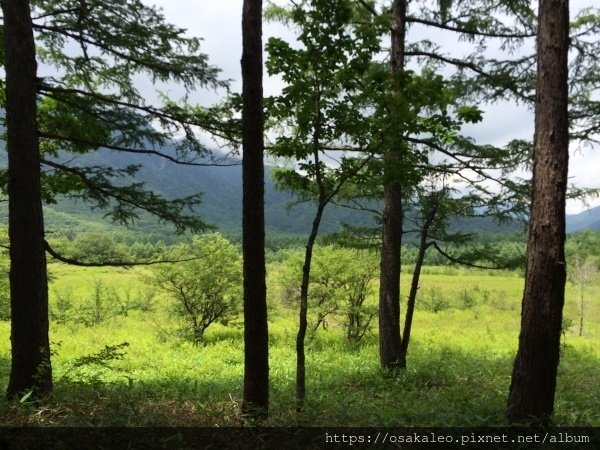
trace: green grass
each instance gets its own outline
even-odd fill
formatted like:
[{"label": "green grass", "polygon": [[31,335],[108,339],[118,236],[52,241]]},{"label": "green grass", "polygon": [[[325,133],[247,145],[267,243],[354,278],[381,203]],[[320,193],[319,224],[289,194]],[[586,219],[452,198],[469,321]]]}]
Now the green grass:
[{"label": "green grass", "polygon": [[[296,414],[294,400],[296,312],[280,307],[274,308],[270,318],[271,425],[344,426],[505,426],[504,412],[518,335],[523,279],[516,274],[466,270],[427,268],[423,277],[413,329],[407,370],[390,377],[379,369],[377,337],[373,331],[358,345],[347,344],[341,329],[320,330],[307,344],[307,411]],[[51,324],[55,392],[42,403],[0,401],[0,419],[5,425],[220,426],[241,424],[243,360],[242,326],[228,326],[214,325],[207,332],[205,345],[198,348],[176,337],[176,324],[168,313],[168,299],[157,296],[149,310],[130,310],[127,316],[115,315],[94,326],[79,323]],[[600,308],[597,285],[589,290],[583,337],[578,336],[576,291],[569,286],[565,313],[575,324],[565,333],[554,419],[556,425],[600,425]],[[51,292],[70,290],[78,303],[90,298],[97,281],[118,291],[144,292],[143,270],[72,268],[54,264]],[[106,361],[110,368],[99,365],[73,367],[77,359],[127,341],[122,358]],[[0,386],[6,386],[9,369],[9,324],[0,322]],[[56,297],[52,294],[51,305],[56,307]]]}]

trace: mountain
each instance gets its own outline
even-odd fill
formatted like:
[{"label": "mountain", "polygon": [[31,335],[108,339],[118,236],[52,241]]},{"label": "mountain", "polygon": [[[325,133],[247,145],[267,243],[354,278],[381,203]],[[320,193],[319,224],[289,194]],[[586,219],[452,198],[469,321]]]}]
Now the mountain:
[{"label": "mountain", "polygon": [[[221,230],[227,232],[233,232],[241,230],[242,192],[242,168],[239,160],[229,159],[228,163],[237,164],[228,166],[193,166],[176,164],[164,158],[101,150],[81,157],[75,164],[86,165],[105,165],[113,167],[123,167],[134,164],[141,164],[134,180],[143,182],[151,189],[167,198],[185,197],[202,191],[202,202],[194,210],[205,222],[215,225]],[[305,203],[290,207],[295,198],[290,194],[276,190],[271,176],[274,166],[265,165],[265,227],[268,232],[290,234],[305,234],[309,232],[316,207],[311,203]],[[361,226],[373,225],[372,214],[338,207],[332,205],[327,208],[323,218],[322,229],[324,233],[337,231],[342,223],[349,223]],[[168,148],[161,151],[171,155],[173,150]]]},{"label": "mountain", "polygon": [[567,215],[567,232],[571,233],[585,230],[600,231],[600,206],[598,206],[584,211],[578,214],[572,215]]},{"label": "mountain", "polygon": [[[105,150],[101,150],[69,160],[71,165],[104,165],[117,168],[132,165],[141,166],[134,180],[146,183],[147,187],[169,198],[183,197],[202,191],[202,202],[194,211],[206,222],[217,226],[219,230],[228,233],[239,233],[241,228],[242,192],[242,165],[220,166],[189,166],[176,164],[164,158]],[[315,206],[308,202],[289,207],[296,199],[290,194],[276,190],[271,176],[274,166],[265,165],[265,216],[267,233],[305,235],[309,232],[314,215]],[[45,218],[48,231],[69,229],[76,233],[89,229],[109,228],[115,231],[123,228],[113,227],[103,219],[103,211],[91,211],[85,202],[60,199],[58,204],[45,206]],[[343,223],[363,227],[375,226],[372,213],[357,211],[330,205],[325,211],[321,228],[322,234],[338,231]],[[483,232],[489,234],[515,231],[519,227],[514,224],[497,224],[490,219],[462,219],[454,220],[453,228],[466,232]],[[567,216],[567,230],[571,232],[587,229],[600,230],[600,206],[576,215]],[[152,234],[160,236],[168,235],[171,231],[148,215],[142,214],[134,228],[147,235]],[[5,166],[6,154],[0,151],[0,166]],[[175,155],[172,146],[161,150],[167,154]],[[0,219],[6,217],[5,207],[0,207]],[[233,164],[239,161],[230,160]]]},{"label": "mountain", "polygon": [[[194,210],[205,222],[215,226],[222,232],[235,234],[241,232],[242,190],[242,168],[239,160],[231,159],[227,162],[235,165],[223,166],[193,166],[177,164],[162,157],[120,152],[103,149],[88,154],[77,156],[69,155],[59,159],[68,160],[70,166],[106,166],[116,168],[123,168],[130,165],[140,165],[134,179],[119,179],[118,183],[142,182],[150,189],[168,198],[183,197],[202,192],[202,201]],[[274,166],[265,165],[265,225],[267,233],[305,235],[310,231],[316,206],[311,203],[292,204],[297,202],[294,196],[276,189],[271,175]],[[90,211],[89,205],[82,201],[59,197],[57,204],[45,206],[46,229],[51,233],[56,230],[70,229],[75,233],[88,229],[95,229],[99,226],[112,229],[110,223],[103,219],[104,212],[96,210]],[[366,227],[374,225],[372,213],[357,211],[331,205],[325,210],[320,231],[326,233],[338,231],[343,223]],[[161,236],[168,235],[171,231],[148,214],[140,214],[140,219],[132,228]],[[6,153],[0,150],[0,167],[6,167]],[[173,147],[168,146],[160,150],[165,154],[175,156]],[[6,206],[0,206],[0,220],[6,221]]]}]

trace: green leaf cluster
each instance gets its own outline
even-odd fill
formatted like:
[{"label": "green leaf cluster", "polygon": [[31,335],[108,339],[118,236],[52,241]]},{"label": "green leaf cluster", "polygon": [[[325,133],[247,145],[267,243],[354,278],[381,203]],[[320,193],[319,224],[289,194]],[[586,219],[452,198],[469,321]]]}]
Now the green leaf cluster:
[{"label": "green leaf cluster", "polygon": [[234,318],[240,311],[242,303],[242,260],[240,252],[236,247],[218,233],[194,237],[191,243],[174,246],[166,254],[167,259],[182,262],[161,264],[155,267],[148,282],[167,295],[173,303],[173,312],[183,320],[182,331],[196,344],[200,344],[207,328],[214,322],[226,322]]},{"label": "green leaf cluster", "polygon": [[[326,329],[330,327],[343,329],[349,342],[359,342],[368,331],[377,312],[376,304],[372,301],[373,283],[378,273],[377,254],[369,251],[344,248],[331,245],[315,247],[310,276],[309,302],[311,314],[310,325],[314,333],[320,328]],[[299,299],[298,287],[302,276],[303,255],[297,251],[286,251],[284,255],[284,262],[278,271],[278,282],[282,288],[282,303],[295,306]]]},{"label": "green leaf cluster", "polygon": [[[85,0],[37,0],[32,2],[32,16],[38,62],[53,67],[52,71],[38,79],[38,122],[41,156],[44,173],[43,197],[51,203],[60,195],[82,198],[96,208],[108,209],[107,216],[117,222],[130,224],[138,217],[138,210],[145,210],[162,220],[175,223],[178,230],[191,229],[195,231],[207,229],[207,225],[185,209],[200,201],[199,195],[183,199],[168,199],[147,189],[143,184],[131,181],[137,169],[130,167],[77,166],[77,156],[101,149],[126,153],[150,154],[183,164],[211,163],[211,149],[196,135],[196,126],[212,135],[235,140],[239,134],[239,124],[227,106],[202,107],[190,104],[189,94],[200,88],[226,88],[228,82],[218,79],[219,69],[209,64],[207,55],[201,52],[201,39],[187,36],[185,30],[168,23],[160,10],[139,0],[113,1]],[[151,101],[139,89],[139,79],[146,77],[157,87],[161,83],[175,83],[184,88],[184,97],[176,101],[159,92],[156,101]],[[162,151],[169,142],[174,144],[173,151],[166,154]],[[0,107],[5,103],[0,97]]]}]

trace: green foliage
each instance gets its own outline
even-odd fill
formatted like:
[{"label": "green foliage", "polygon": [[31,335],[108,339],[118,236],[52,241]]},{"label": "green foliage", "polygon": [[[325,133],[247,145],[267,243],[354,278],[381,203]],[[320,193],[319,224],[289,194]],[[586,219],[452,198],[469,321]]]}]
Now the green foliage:
[{"label": "green foliage", "polygon": [[53,293],[55,300],[54,305],[51,305],[49,309],[49,314],[51,321],[60,324],[64,324],[71,321],[78,322],[80,318],[75,313],[75,306],[72,291],[67,291],[63,292],[55,290]]},{"label": "green foliage", "polygon": [[600,111],[600,103],[596,96],[597,88],[599,80],[600,64],[595,56],[600,50],[600,43],[596,37],[600,31],[600,9],[590,7],[577,11],[573,20],[570,25],[570,45],[573,56],[569,61],[569,88],[570,92],[569,113],[570,129],[573,130],[570,135],[572,140],[589,141],[593,142],[597,140],[598,131],[596,125]]},{"label": "green foliage", "polygon": [[[446,176],[448,185],[461,184],[430,195],[436,201],[435,222],[431,233],[438,241],[463,241],[468,237],[463,233],[449,233],[447,229],[451,220],[485,214],[499,221],[507,221],[528,210],[527,191],[520,183],[502,180],[497,191],[480,182],[486,178],[495,179],[480,168],[498,168],[503,175],[518,167],[528,157],[520,145],[509,145],[504,149],[474,143],[471,139],[460,135],[461,125],[482,121],[482,110],[459,87],[460,81],[456,78],[446,79],[437,73],[437,46],[423,42],[407,46],[406,56],[421,56],[431,63],[419,61],[420,70],[391,71],[380,60],[382,36],[389,31],[388,10],[377,17],[365,12],[374,6],[364,8],[342,0],[334,3],[314,0],[295,3],[288,11],[273,7],[272,14],[298,29],[298,45],[292,45],[278,38],[272,38],[267,45],[269,74],[281,76],[286,84],[281,95],[267,100],[269,122],[278,134],[271,148],[273,155],[295,161],[274,173],[277,187],[296,193],[301,201],[310,200],[322,205],[332,201],[357,209],[378,210],[374,200],[382,198],[382,186],[392,182],[401,182],[406,202],[417,204],[416,210],[424,207],[426,184],[428,177]],[[502,21],[478,16],[470,28],[501,28]],[[453,20],[457,6],[449,1],[439,7],[449,20]],[[434,22],[440,19],[437,11],[425,19]],[[491,85],[499,81],[487,80]],[[455,175],[461,173],[460,182]],[[460,27],[469,28],[461,22]]]},{"label": "green foliage", "polygon": [[598,257],[597,249],[600,248],[600,232],[592,231],[586,231],[575,233],[568,235],[565,245],[565,251],[568,264],[572,264],[577,258],[582,261],[592,258]]},{"label": "green foliage", "polygon": [[568,276],[568,281],[572,283],[578,289],[578,301],[579,305],[578,318],[578,333],[580,337],[584,331],[584,322],[587,311],[586,311],[589,301],[587,293],[589,289],[598,278],[599,266],[600,258],[590,256],[584,260],[580,256],[575,256],[574,260],[570,261],[567,274]]},{"label": "green foliage", "polygon": [[357,146],[366,151],[380,144],[373,138],[373,126],[366,110],[370,101],[363,88],[362,80],[372,68],[371,60],[379,50],[379,34],[381,29],[372,22],[359,27],[350,27],[354,12],[350,1],[338,0],[332,3],[322,0],[313,0],[296,4],[289,12],[290,22],[299,29],[298,47],[278,38],[270,38],[266,47],[269,56],[266,65],[269,75],[280,75],[286,84],[279,96],[267,99],[267,124],[278,133],[270,151],[273,156],[298,160],[297,167],[282,168],[274,174],[277,186],[295,193],[301,198],[326,203],[341,189],[345,181],[365,168],[366,164],[361,155],[341,155],[336,166],[325,164],[328,147]]},{"label": "green foliage", "polygon": [[125,245],[115,243],[110,236],[102,233],[89,232],[77,236],[71,243],[72,250],[70,254],[74,259],[84,262],[97,262],[102,263],[128,261],[128,250]]},{"label": "green foliage", "polygon": [[[477,270],[444,266],[423,268],[422,290],[425,297],[433,286],[450,303],[450,307],[436,313],[420,309],[412,335],[409,368],[395,377],[380,371],[376,336],[368,333],[357,345],[348,343],[345,331],[340,325],[316,334],[307,347],[308,360],[307,369],[307,411],[299,415],[295,411],[294,381],[296,362],[294,353],[297,313],[284,308],[270,318],[270,426],[506,426],[505,411],[507,389],[518,340],[523,280],[516,272]],[[166,327],[173,322],[167,302],[158,299],[152,312],[130,311],[129,316],[118,315],[91,328],[81,323],[52,324],[53,372],[56,380],[53,396],[44,402],[29,402],[26,409],[0,399],[0,420],[7,426],[238,426],[242,419],[241,408],[243,369],[243,329],[214,324],[207,330],[201,348],[185,341],[161,340],[156,326]],[[585,335],[578,337],[575,326],[565,331],[568,345],[563,350],[559,372],[554,422],[558,426],[600,426],[598,407],[600,367],[600,320],[599,285],[591,285]],[[141,287],[141,279],[150,273],[149,268],[121,269],[68,267],[53,263],[52,290],[72,287],[74,305],[93,295],[93,278],[102,279],[106,285],[121,290],[126,286]],[[102,349],[128,341],[129,347],[118,349],[123,358],[104,361],[110,368],[93,363],[72,369],[75,360],[99,354]],[[9,323],[0,322],[0,384],[5,384],[9,373]],[[565,304],[565,317],[577,317],[576,290],[569,284]],[[275,280],[282,266],[270,264],[269,292],[276,292]],[[460,293],[467,291],[476,301],[472,308],[465,308]],[[407,292],[407,277],[403,277],[402,292]]]},{"label": "green foliage", "polygon": [[226,323],[233,318],[240,310],[242,302],[242,262],[239,250],[218,233],[193,238],[192,243],[175,246],[165,255],[172,260],[183,262],[156,265],[148,282],[169,296],[174,303],[174,312],[185,321],[182,331],[196,344],[200,344],[208,327],[215,322]]},{"label": "green foliage", "polygon": [[436,287],[431,287],[424,296],[419,299],[419,305],[427,311],[430,311],[434,313],[438,313],[447,309],[450,307],[450,303],[444,296],[440,289]]},{"label": "green foliage", "polygon": [[126,354],[124,349],[130,345],[127,341],[116,345],[107,345],[97,353],[92,354],[79,357],[67,364],[66,370],[62,375],[61,379],[68,382],[86,384],[96,386],[103,384],[107,374],[115,370],[115,367],[111,366],[110,362],[122,360]]},{"label": "green foliage", "polygon": [[100,280],[95,280],[91,297],[88,300],[86,304],[82,305],[82,315],[83,323],[92,326],[97,325],[111,317],[111,315],[121,313],[116,307],[117,300],[116,291],[107,290],[106,288]]},{"label": "green foliage", "polygon": [[[377,275],[378,268],[377,255],[369,251],[348,249],[332,246],[317,246],[313,256],[309,287],[310,325],[315,333],[321,326],[324,330],[330,327],[343,329],[349,342],[359,342],[372,327],[372,320],[378,312],[371,298],[373,291],[372,283]],[[281,301],[288,306],[294,306],[298,303],[303,260],[303,253],[299,251],[290,251],[285,254],[285,259],[279,271],[278,283],[281,290]]]},{"label": "green foliage", "polygon": [[[128,225],[139,218],[139,211],[145,211],[161,220],[173,223],[179,233],[185,230],[201,231],[210,227],[196,216],[184,211],[200,202],[199,194],[180,198],[167,198],[152,191],[143,184],[132,180],[140,166],[134,165],[119,167],[97,164],[78,165],[79,156],[101,149],[105,151],[159,156],[174,162],[196,164],[203,157],[205,165],[210,163],[210,150],[195,136],[193,128],[197,126],[214,135],[229,137],[237,135],[237,124],[225,107],[204,108],[191,105],[186,98],[190,92],[201,87],[221,88],[227,85],[217,78],[219,70],[208,63],[207,56],[200,51],[200,39],[186,36],[184,30],[167,23],[164,16],[158,9],[139,0],[101,2],[96,0],[41,0],[32,3],[32,16],[39,62],[53,67],[54,75],[41,78],[38,87],[38,117],[41,157],[44,168],[42,186],[44,201],[53,203],[61,196],[82,199],[93,207],[102,209],[114,222]],[[185,87],[185,97],[177,102],[159,93],[157,102],[148,101],[148,96],[139,92],[135,82],[141,77],[149,78],[154,83],[174,83]],[[185,138],[174,141],[171,136],[181,131]],[[169,142],[173,147],[173,153],[162,151]]]},{"label": "green foliage", "polygon": [[464,308],[468,309],[472,308],[476,305],[476,301],[477,302],[475,297],[468,288],[466,288],[461,292],[460,293],[460,298],[464,306]]},{"label": "green foliage", "polygon": [[96,326],[118,316],[126,316],[133,311],[149,312],[155,308],[155,291],[151,289],[135,289],[131,286],[125,286],[120,289],[109,285],[101,278],[95,278],[91,280],[90,287],[86,295],[75,293],[71,286],[64,289],[53,289],[53,301],[50,306],[50,317],[53,322],[61,324],[84,324],[88,326]]}]

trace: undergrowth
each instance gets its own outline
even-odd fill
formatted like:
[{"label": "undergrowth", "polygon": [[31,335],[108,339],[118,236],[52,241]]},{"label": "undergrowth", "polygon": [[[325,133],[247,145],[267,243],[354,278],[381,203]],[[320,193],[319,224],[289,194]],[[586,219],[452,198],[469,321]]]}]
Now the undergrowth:
[{"label": "undergrowth", "polygon": [[[358,343],[348,343],[341,328],[320,329],[307,343],[307,409],[302,414],[295,411],[295,356],[296,312],[279,306],[270,317],[270,375],[271,389],[269,426],[506,426],[504,414],[512,364],[516,349],[520,315],[519,309],[522,280],[511,274],[505,277],[475,273],[455,275],[435,274],[424,275],[421,302],[431,301],[431,288],[448,306],[439,310],[420,304],[415,315],[407,369],[393,374],[382,372],[379,366],[377,338],[373,330]],[[243,424],[241,409],[243,369],[243,329],[239,326],[215,325],[208,330],[203,346],[196,346],[177,337],[159,298],[153,310],[132,310],[126,315],[117,315],[94,326],[74,322],[52,324],[51,333],[55,385],[53,394],[46,400],[0,401],[0,422],[6,426],[234,426]],[[600,426],[600,323],[599,305],[592,303],[586,321],[586,333],[580,337],[571,329],[565,330],[555,406],[554,423],[561,426]],[[0,386],[6,386],[9,370],[9,323],[1,322],[0,331]],[[568,300],[565,312],[567,316],[576,312],[576,304]],[[123,272],[129,281],[133,279],[131,272]]]}]

